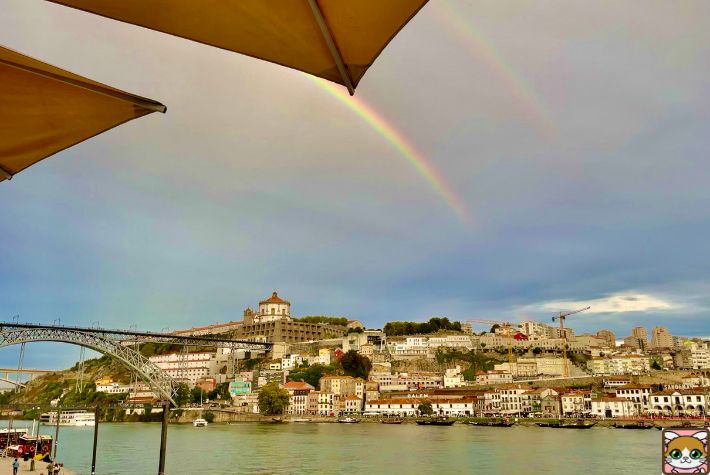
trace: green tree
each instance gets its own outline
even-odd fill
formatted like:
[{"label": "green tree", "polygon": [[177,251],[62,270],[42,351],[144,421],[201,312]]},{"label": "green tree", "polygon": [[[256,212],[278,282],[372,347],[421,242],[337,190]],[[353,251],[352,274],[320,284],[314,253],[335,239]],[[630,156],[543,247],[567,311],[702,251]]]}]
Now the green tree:
[{"label": "green tree", "polygon": [[651,368],[655,370],[661,370],[662,368],[660,364],[659,364],[657,360],[653,360],[652,365],[651,363]]},{"label": "green tree", "polygon": [[534,347],[532,351],[534,355],[539,355],[543,350],[539,347]]},{"label": "green tree", "polygon": [[372,368],[372,364],[368,357],[359,354],[354,350],[350,350],[344,354],[340,360],[340,363],[346,375],[367,379]]},{"label": "green tree", "polygon": [[303,381],[309,384],[315,388],[318,388],[320,379],[324,376],[329,375],[339,374],[341,369],[339,365],[341,364],[336,361],[327,366],[320,364],[315,364],[293,370],[288,374],[289,381]]},{"label": "green tree", "polygon": [[201,402],[203,402],[208,399],[208,394],[199,387],[195,386],[190,392],[190,402],[197,404]]},{"label": "green tree", "polygon": [[431,401],[427,400],[423,400],[418,406],[418,412],[422,415],[428,416],[433,414],[434,412],[433,407]]},{"label": "green tree", "polygon": [[210,411],[206,411],[203,416],[205,420],[209,423],[213,423],[215,418],[215,414],[214,413]]},{"label": "green tree", "polygon": [[178,383],[176,390],[176,393],[174,397],[175,402],[178,406],[182,406],[189,403],[192,399],[191,393],[190,389],[187,384],[183,383]]},{"label": "green tree", "polygon": [[276,415],[283,414],[289,403],[289,392],[280,387],[278,383],[274,382],[270,382],[261,388],[258,397],[258,401],[260,412],[264,415]]}]

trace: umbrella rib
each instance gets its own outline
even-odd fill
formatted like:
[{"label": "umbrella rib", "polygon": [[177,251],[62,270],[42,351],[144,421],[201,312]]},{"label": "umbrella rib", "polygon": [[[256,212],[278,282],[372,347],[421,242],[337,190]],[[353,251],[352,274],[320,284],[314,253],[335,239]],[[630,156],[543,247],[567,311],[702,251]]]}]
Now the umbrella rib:
[{"label": "umbrella rib", "polygon": [[28,66],[19,64],[2,59],[0,59],[0,63],[12,67],[55,80],[84,89],[124,101],[132,103],[147,110],[165,113],[167,109],[166,106],[158,102],[143,98],[127,93],[87,83],[53,73]]},{"label": "umbrella rib", "polygon": [[351,79],[347,71],[341,54],[336,44],[331,31],[316,0],[307,0],[323,37],[327,45],[331,55],[336,65],[344,84],[348,90],[350,95],[354,95],[354,87]]},{"label": "umbrella rib", "polygon": [[10,180],[13,178],[13,174],[12,174],[8,171],[2,167],[0,167],[0,177],[2,177],[5,179]]}]

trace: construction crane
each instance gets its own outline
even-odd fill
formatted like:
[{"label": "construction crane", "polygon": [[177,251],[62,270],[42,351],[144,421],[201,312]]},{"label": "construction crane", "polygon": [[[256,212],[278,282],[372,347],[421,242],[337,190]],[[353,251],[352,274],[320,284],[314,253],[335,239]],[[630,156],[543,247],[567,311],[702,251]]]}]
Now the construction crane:
[{"label": "construction crane", "polygon": [[552,317],[553,322],[559,319],[560,329],[560,338],[565,339],[562,345],[563,365],[563,377],[569,377],[569,371],[567,355],[567,334],[564,327],[564,324],[566,317],[588,310],[592,307],[588,306],[587,307],[573,311],[567,312],[561,312],[557,315]]},{"label": "construction crane", "polygon": [[507,321],[490,320],[482,319],[472,319],[470,320],[466,320],[466,322],[477,323],[485,323],[493,325],[498,325],[503,328],[503,334],[507,337],[508,343],[508,359],[510,366],[510,371],[513,372],[512,362],[513,364],[512,340],[513,336],[511,333],[511,326],[518,325]]}]

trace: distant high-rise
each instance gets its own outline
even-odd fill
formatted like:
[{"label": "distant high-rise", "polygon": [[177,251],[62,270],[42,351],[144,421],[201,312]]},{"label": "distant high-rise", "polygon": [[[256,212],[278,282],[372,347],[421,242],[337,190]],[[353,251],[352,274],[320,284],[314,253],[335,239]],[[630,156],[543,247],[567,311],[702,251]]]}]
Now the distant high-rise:
[{"label": "distant high-rise", "polygon": [[616,339],[615,335],[612,331],[603,329],[604,330],[599,330],[597,333],[597,337],[601,339],[605,340],[606,344],[611,348],[614,348],[616,345]]},{"label": "distant high-rise", "polygon": [[648,343],[648,339],[647,332],[645,327],[635,327],[632,329],[631,336],[637,340],[637,347],[642,350],[646,350],[649,346]]},{"label": "distant high-rise", "polygon": [[672,349],[674,346],[673,338],[667,328],[668,327],[664,327],[657,326],[652,328],[652,334],[651,347],[655,349],[659,349],[664,348]]}]

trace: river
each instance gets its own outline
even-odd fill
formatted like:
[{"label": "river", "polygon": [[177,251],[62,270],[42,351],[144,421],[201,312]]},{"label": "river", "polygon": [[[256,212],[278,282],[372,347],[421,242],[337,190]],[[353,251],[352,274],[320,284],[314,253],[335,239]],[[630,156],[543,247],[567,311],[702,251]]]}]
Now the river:
[{"label": "river", "polygon": [[[413,425],[291,423],[287,424],[241,423],[229,425],[211,425],[205,428],[194,428],[190,425],[169,425],[167,473],[172,474],[408,474],[453,474],[470,473],[493,474],[567,474],[571,473],[629,475],[659,473],[661,431],[654,430],[622,430],[600,427],[584,430],[571,430],[530,427],[494,428],[469,426],[458,424],[451,427],[425,427]],[[157,474],[160,425],[151,423],[100,424],[97,474]],[[93,429],[61,427],[59,441],[59,460],[78,474],[90,474]],[[52,433],[52,428],[42,427],[42,433]]]}]

